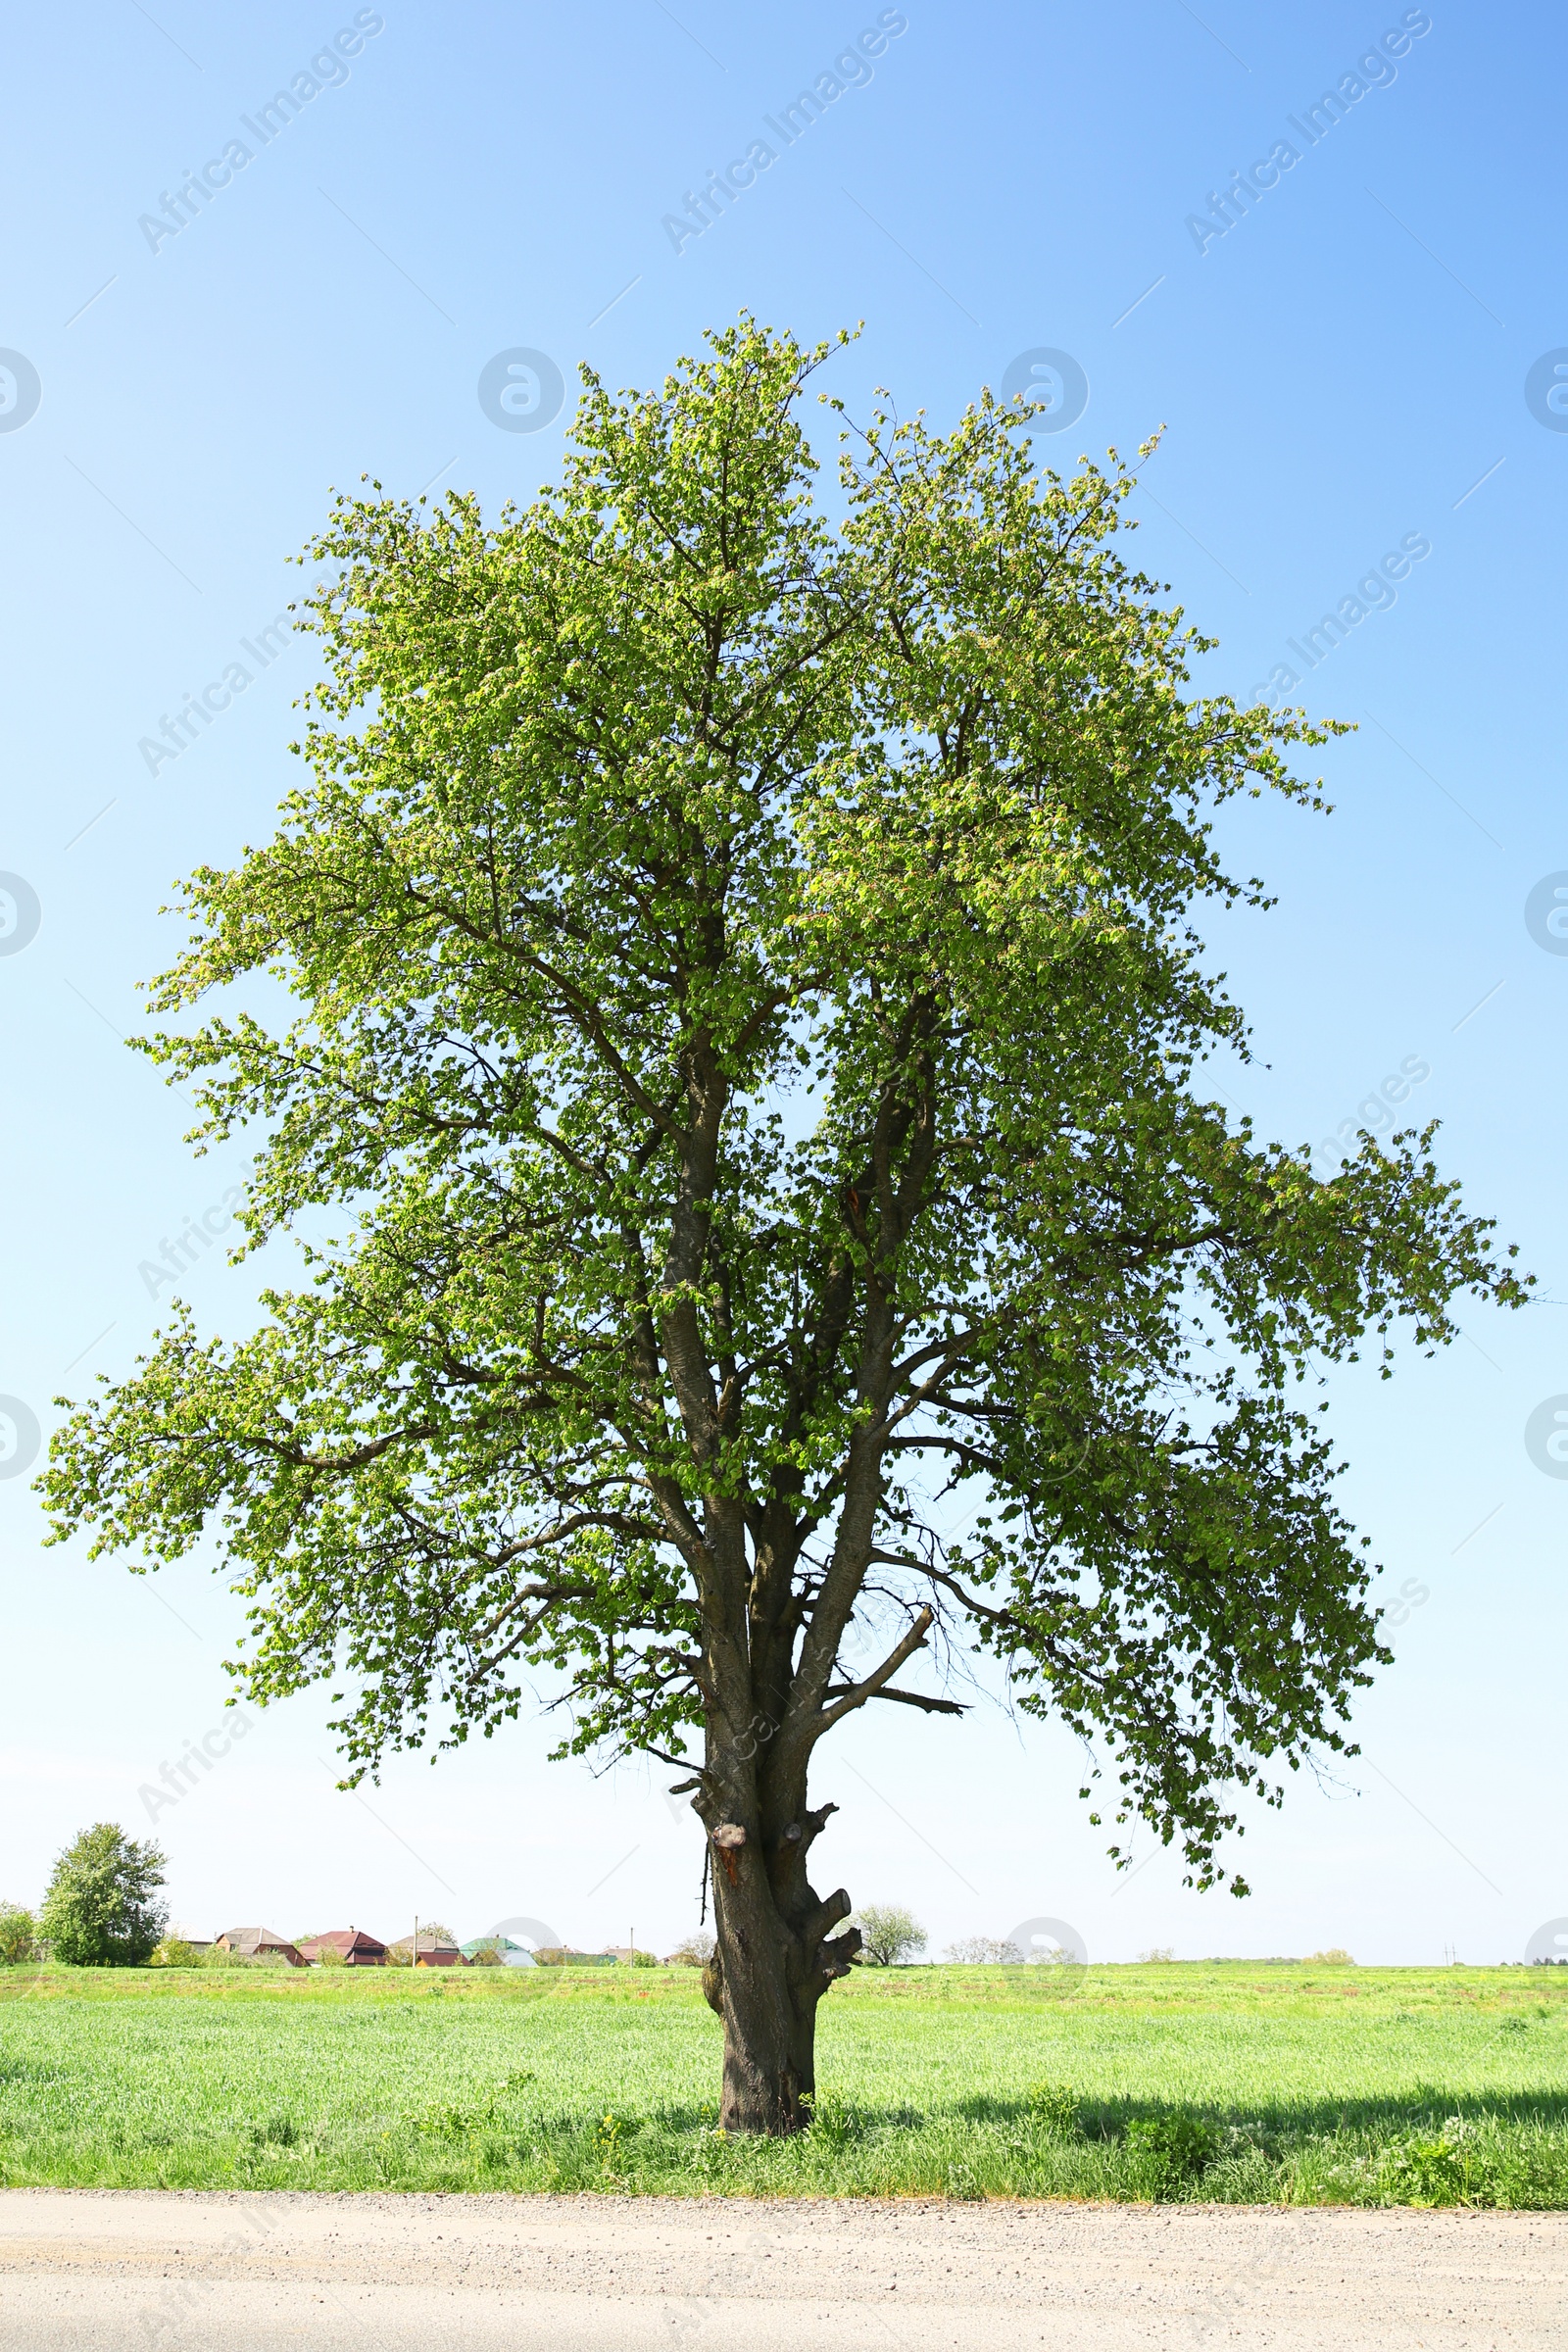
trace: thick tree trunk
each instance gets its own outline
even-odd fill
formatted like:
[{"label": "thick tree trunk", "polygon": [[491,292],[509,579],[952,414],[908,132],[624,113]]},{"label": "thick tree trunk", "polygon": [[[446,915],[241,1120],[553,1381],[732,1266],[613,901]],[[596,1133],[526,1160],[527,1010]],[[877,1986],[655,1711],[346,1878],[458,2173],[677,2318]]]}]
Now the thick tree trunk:
[{"label": "thick tree trunk", "polygon": [[770,1846],[739,1823],[717,1823],[710,1831],[717,1951],[704,1974],[705,1994],[725,2025],[720,2127],[735,2132],[786,2134],[809,2122],[808,2098],[814,2093],[814,2036],[817,2003],[832,1982],[847,1973],[860,1940],[857,1929],[829,1940],[827,1932],[850,1913],[852,1901],[843,1888],[821,1901],[807,1883],[804,1855],[832,1810],[831,1805],[788,1823]]},{"label": "thick tree trunk", "polygon": [[801,2128],[809,2118],[801,2101],[814,2091],[814,1997],[801,2011],[790,1984],[787,1961],[777,1946],[758,1952],[746,1929],[738,1928],[725,1937],[723,1955],[710,1964],[706,1988],[724,2023],[724,2048],[720,2122],[724,2131],[781,2135]]}]

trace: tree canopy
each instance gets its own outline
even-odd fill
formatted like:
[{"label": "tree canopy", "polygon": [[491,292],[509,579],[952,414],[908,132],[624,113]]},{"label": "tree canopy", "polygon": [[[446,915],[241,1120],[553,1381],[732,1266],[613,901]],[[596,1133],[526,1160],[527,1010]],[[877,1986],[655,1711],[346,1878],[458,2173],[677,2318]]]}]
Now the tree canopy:
[{"label": "tree canopy", "polygon": [[[1133,475],[1115,456],[1065,480],[1034,470],[1027,409],[981,399],[948,434],[878,414],[843,435],[841,514],[829,517],[798,411],[815,352],[744,319],[651,393],[612,397],[588,369],[560,485],[487,525],[474,499],[342,498],[309,555],[318,578],[302,607],[324,660],[301,747],[310,770],[270,843],[183,886],[195,938],[153,995],[176,1025],[146,1048],[203,1102],[202,1143],[259,1135],[247,1248],[322,1202],[353,1219],[248,1340],[203,1339],[183,1307],[131,1377],[80,1408],[55,1439],[46,1488],[59,1529],[169,1561],[211,1534],[252,1605],[243,1685],[261,1702],[328,1677],[352,1775],[403,1742],[460,1740],[518,1713],[529,1670],[550,1669],[571,1717],[563,1750],[641,1750],[690,1768],[712,1860],[720,1946],[709,1984],[730,2027],[725,2115],[787,2129],[809,2082],[809,2012],[855,1951],[848,1895],[811,1892],[807,1770],[823,1735],[873,1700],[956,1712],[953,1696],[899,1676],[936,1633],[994,1651],[1024,1710],[1055,1714],[1110,1759],[1117,1823],[1142,1815],[1212,1885],[1240,1791],[1345,1740],[1345,1709],[1381,1657],[1366,1561],[1333,1495],[1335,1463],[1298,1386],[1402,1323],[1423,1348],[1448,1340],[1456,1291],[1517,1303],[1524,1291],[1432,1161],[1429,1130],[1365,1144],[1331,1182],[1203,1094],[1200,1062],[1248,1038],[1198,935],[1202,910],[1268,900],[1220,861],[1213,811],[1245,793],[1322,805],[1285,758],[1327,730],[1191,689],[1203,640],[1121,553]],[[206,1000],[266,973],[300,1001],[287,1029]]]}]

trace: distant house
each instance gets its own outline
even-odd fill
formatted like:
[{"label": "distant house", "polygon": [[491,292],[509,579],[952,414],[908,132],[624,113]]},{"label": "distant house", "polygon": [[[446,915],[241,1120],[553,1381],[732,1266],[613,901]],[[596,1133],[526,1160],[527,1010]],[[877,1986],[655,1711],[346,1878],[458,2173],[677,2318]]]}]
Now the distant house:
[{"label": "distant house", "polygon": [[532,1952],[525,1946],[505,1936],[493,1936],[470,1940],[461,1946],[464,1955],[471,1963],[481,1951],[497,1950],[502,1964],[511,1967],[533,1967],[537,1965]]},{"label": "distant house", "polygon": [[332,1952],[341,1964],[349,1966],[384,1966],[387,1960],[387,1946],[368,1933],[352,1927],[344,1930],[329,1931],[303,1940],[299,1948],[306,1962],[320,1965],[326,1952]]},{"label": "distant house", "polygon": [[216,1948],[241,1957],[252,1958],[279,1956],[296,1968],[308,1965],[302,1951],[286,1938],[264,1927],[243,1927],[223,1932],[216,1940]]},{"label": "distant house", "polygon": [[393,1943],[388,1949],[387,1956],[389,1962],[407,1966],[412,1958],[416,1967],[446,1967],[470,1965],[463,1949],[445,1936],[427,1936],[421,1933],[418,1936],[416,1952],[413,1949],[414,1937],[406,1936]]}]

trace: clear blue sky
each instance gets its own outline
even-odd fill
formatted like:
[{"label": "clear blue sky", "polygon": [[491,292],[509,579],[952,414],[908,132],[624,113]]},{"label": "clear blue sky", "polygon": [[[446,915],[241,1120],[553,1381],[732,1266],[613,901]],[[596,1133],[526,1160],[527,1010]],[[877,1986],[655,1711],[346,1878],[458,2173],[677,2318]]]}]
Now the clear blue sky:
[{"label": "clear blue sky", "polygon": [[[184,0],[90,0],[70,21],[17,20],[0,147],[9,248],[0,363],[7,735],[0,867],[28,886],[0,920],[0,1021],[7,1070],[0,1389],[50,1426],[53,1396],[127,1367],[161,1312],[139,1269],[237,1182],[240,1160],[192,1162],[186,1106],[118,1042],[175,937],[160,910],[174,876],[270,832],[310,648],[251,646],[300,586],[288,560],[362,470],[399,491],[469,486],[493,509],[553,476],[579,363],[643,385],[743,306],[808,338],[864,319],[831,385],[861,413],[878,383],[942,423],[1026,353],[1065,352],[1087,379],[1087,406],[1042,452],[1055,462],[1166,433],[1137,498],[1141,556],[1219,645],[1204,674],[1240,695],[1294,667],[1306,708],[1360,724],[1325,760],[1335,816],[1249,806],[1226,819],[1232,858],[1269,876],[1279,906],[1226,927],[1222,956],[1256,1024],[1259,1062],[1216,1078],[1273,1136],[1316,1143],[1417,1068],[1401,1116],[1441,1117],[1444,1159],[1521,1249],[1548,1299],[1568,1299],[1561,1069],[1568,964],[1526,927],[1528,894],[1568,863],[1563,766],[1563,518],[1568,451],[1547,356],[1568,344],[1560,192],[1564,24],[1556,8],[1152,0],[1070,7],[623,0],[576,11],[467,5],[220,10]],[[819,1859],[859,1897],[910,1900],[941,1943],[1045,1913],[1072,1921],[1095,1956],[1349,1947],[1362,1959],[1517,1958],[1541,1922],[1568,1913],[1561,1736],[1568,1485],[1531,1461],[1526,1421],[1568,1385],[1568,1312],[1547,1304],[1511,1318],[1478,1314],[1444,1359],[1335,1383],[1348,1496],[1406,1607],[1391,1669],[1357,1711],[1365,1757],[1254,1825],[1241,1849],[1254,1897],[1192,1896],[1162,1850],[1118,1884],[1075,1801],[1076,1753],[986,1706],[962,1723],[856,1724],[820,1774],[845,1810]],[[316,1698],[266,1718],[159,1819],[176,1910],[191,1926],[365,1924],[390,1936],[417,1909],[471,1935],[506,1913],[539,1915],[574,1940],[671,1941],[693,1919],[700,1839],[648,1776],[546,1765],[543,1724],[451,1760],[400,1762],[366,1803],[338,1792]],[[236,1606],[198,1562],[154,1582],[52,1549],[25,1476],[0,1481],[0,1891],[34,1897],[67,1836],[101,1815],[147,1827],[140,1788],[221,1721]],[[500,429],[478,395],[486,365],[516,350],[546,354],[568,386],[563,413],[533,431]],[[256,1269],[228,1269],[215,1244],[184,1281],[205,1328],[232,1332],[253,1314]],[[664,221],[760,140],[779,151],[698,235]],[[175,760],[138,750],[208,686],[210,720]],[[821,74],[844,86],[790,142],[767,125]],[[879,21],[890,37],[864,66],[833,63]]]}]

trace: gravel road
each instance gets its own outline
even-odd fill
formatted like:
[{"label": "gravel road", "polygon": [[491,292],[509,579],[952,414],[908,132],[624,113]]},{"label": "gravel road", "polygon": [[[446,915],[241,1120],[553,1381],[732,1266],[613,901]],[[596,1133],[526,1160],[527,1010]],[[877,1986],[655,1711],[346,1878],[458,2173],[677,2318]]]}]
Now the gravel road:
[{"label": "gravel road", "polygon": [[340,2352],[412,2352],[446,2342],[472,2352],[644,2352],[644,2347],[744,2347],[744,2352],[814,2352],[834,2327],[857,2352],[884,2343],[906,2352],[1004,2352],[1046,2346],[1092,2352],[1228,2345],[1263,2352],[1510,2352],[1568,2343],[1568,2215],[837,2202],[755,2203],[614,2198],[17,2191],[0,2191],[0,2348],[16,2352],[208,2352],[220,2343],[272,2352],[318,2338]]}]

